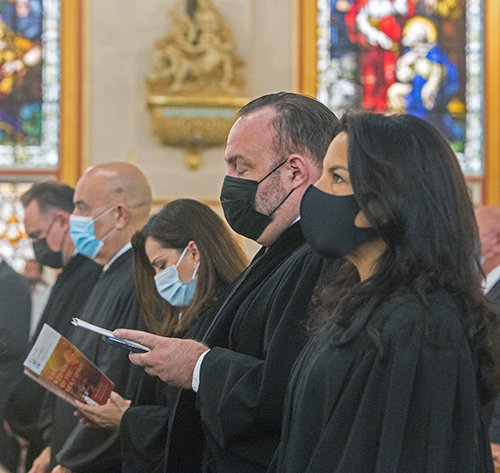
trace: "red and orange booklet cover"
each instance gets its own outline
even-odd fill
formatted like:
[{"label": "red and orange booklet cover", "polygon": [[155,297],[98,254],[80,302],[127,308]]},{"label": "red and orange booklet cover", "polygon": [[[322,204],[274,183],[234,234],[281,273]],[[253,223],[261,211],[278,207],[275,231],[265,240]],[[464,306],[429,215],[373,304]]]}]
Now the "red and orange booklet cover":
[{"label": "red and orange booklet cover", "polygon": [[108,378],[72,344],[49,325],[45,324],[24,363],[25,369],[25,374],[58,396],[75,405],[75,400],[94,405],[101,405],[106,403],[115,384]]}]

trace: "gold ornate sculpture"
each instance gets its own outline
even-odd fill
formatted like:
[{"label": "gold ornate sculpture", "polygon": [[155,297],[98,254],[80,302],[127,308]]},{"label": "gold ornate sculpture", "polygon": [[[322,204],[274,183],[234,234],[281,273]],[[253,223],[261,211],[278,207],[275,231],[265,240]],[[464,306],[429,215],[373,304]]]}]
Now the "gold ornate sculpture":
[{"label": "gold ornate sculpture", "polygon": [[188,148],[188,153],[185,159],[186,166],[190,169],[198,169],[202,166],[200,150],[204,148],[223,145],[235,118],[235,112],[248,101],[240,96],[244,83],[241,71],[244,62],[235,55],[232,36],[221,15],[209,0],[188,0],[186,10],[180,8],[171,12],[173,29],[167,36],[156,43],[155,50],[156,56],[153,76],[147,79],[148,96],[148,105],[154,133],[161,143],[170,146],[184,146]]}]

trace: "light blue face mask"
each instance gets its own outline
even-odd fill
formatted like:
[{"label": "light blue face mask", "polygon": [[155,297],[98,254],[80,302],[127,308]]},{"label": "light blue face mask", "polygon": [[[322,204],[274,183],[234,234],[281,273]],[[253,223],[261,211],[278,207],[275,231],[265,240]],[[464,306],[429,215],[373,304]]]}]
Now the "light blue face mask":
[{"label": "light blue face mask", "polygon": [[95,235],[94,228],[94,222],[111,212],[116,207],[112,207],[94,219],[92,216],[84,216],[70,215],[69,233],[78,253],[79,253],[92,259],[96,257],[104,245],[105,240],[115,231],[115,227],[106,235],[102,239],[98,240]]},{"label": "light blue face mask", "polygon": [[186,283],[180,281],[177,268],[189,248],[186,246],[177,263],[166,268],[162,271],[154,276],[156,287],[162,298],[163,298],[173,306],[184,307],[190,303],[193,297],[196,288],[197,282],[196,274],[199,266],[199,262],[196,266],[191,280]]}]

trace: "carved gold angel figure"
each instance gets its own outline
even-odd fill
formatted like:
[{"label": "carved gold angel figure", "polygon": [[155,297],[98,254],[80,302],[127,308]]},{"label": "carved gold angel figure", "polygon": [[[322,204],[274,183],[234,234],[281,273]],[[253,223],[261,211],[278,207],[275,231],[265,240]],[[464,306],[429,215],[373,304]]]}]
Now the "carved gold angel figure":
[{"label": "carved gold angel figure", "polygon": [[225,25],[222,17],[209,0],[198,0],[196,8],[192,16],[182,11],[175,11],[171,12],[173,27],[172,32],[156,44],[156,57],[154,75],[148,82],[151,92],[169,95],[187,94],[204,94],[237,95],[241,90],[243,83],[240,71],[243,62],[235,56],[231,33]]}]

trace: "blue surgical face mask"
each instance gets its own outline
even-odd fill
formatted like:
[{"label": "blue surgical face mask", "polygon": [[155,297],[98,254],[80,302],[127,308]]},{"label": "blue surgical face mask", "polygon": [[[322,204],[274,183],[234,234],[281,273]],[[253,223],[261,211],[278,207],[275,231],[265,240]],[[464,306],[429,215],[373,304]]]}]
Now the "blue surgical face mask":
[{"label": "blue surgical face mask", "polygon": [[103,217],[116,208],[112,207],[94,219],[92,216],[84,216],[70,215],[70,221],[69,230],[70,236],[78,252],[79,253],[92,259],[96,257],[104,245],[105,240],[116,230],[114,228],[100,240],[96,238],[94,230],[94,222]]},{"label": "blue surgical face mask", "polygon": [[173,306],[184,307],[190,303],[193,297],[196,287],[197,281],[196,274],[199,266],[199,262],[196,266],[191,280],[186,283],[180,281],[177,268],[187,251],[188,247],[186,247],[180,257],[177,263],[168,267],[154,276],[155,282],[158,292],[161,296],[163,298]]}]

